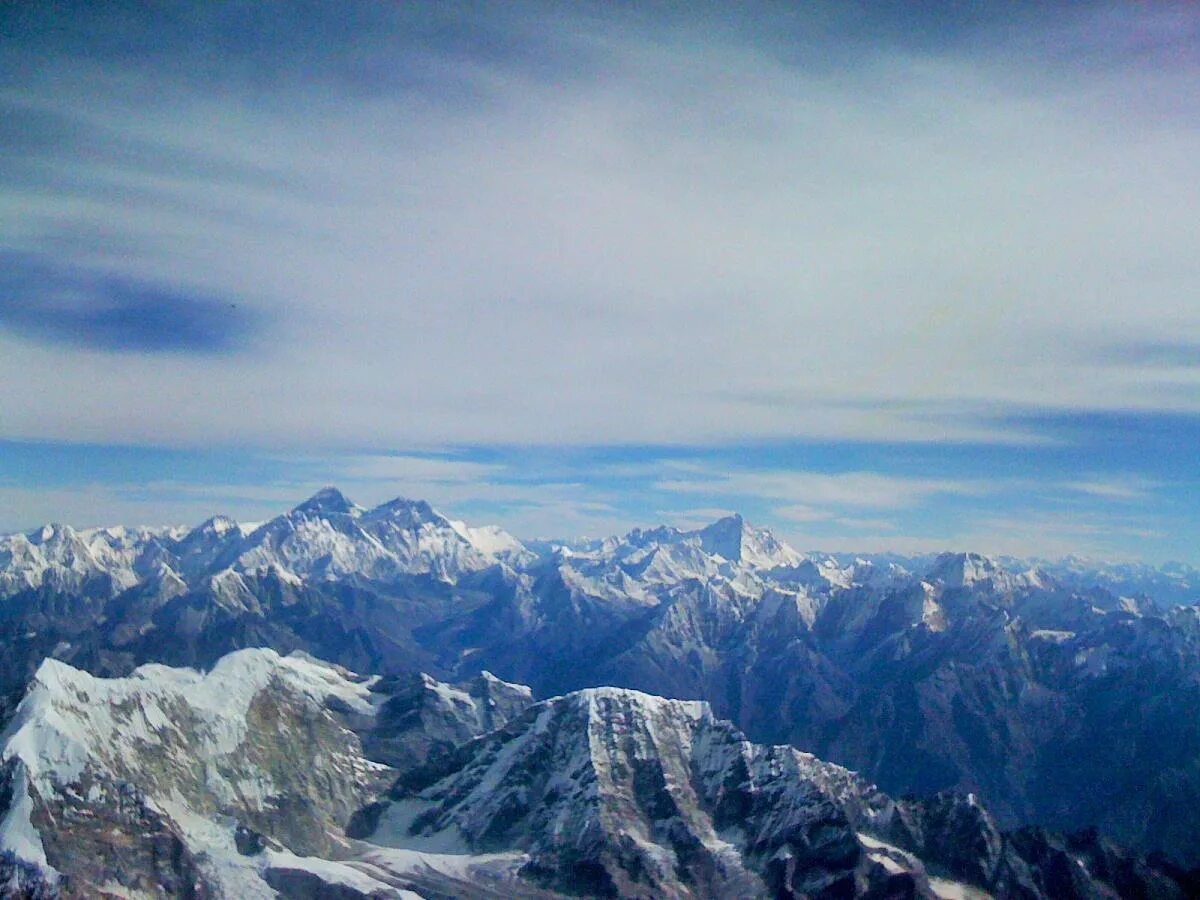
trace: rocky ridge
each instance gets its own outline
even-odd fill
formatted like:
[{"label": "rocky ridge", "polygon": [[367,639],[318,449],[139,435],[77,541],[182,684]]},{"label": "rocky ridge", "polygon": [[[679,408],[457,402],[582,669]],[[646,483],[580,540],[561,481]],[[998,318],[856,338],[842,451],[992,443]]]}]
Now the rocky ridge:
[{"label": "rocky ridge", "polygon": [[[270,646],[282,653],[303,651],[354,669],[402,679],[424,671],[444,681],[469,682],[486,670],[544,697],[599,685],[623,686],[665,696],[705,700],[759,743],[795,745],[862,773],[895,796],[952,790],[979,795],[1006,829],[1034,823],[1065,831],[1091,826],[1122,843],[1197,864],[1194,807],[1200,800],[1200,729],[1190,712],[1200,700],[1200,617],[1195,606],[1158,604],[1151,596],[1114,592],[1116,584],[1151,583],[1145,568],[1102,566],[1092,583],[1079,560],[1050,564],[959,554],[912,558],[803,555],[737,516],[694,531],[657,527],[587,544],[523,544],[495,530],[469,528],[416,501],[397,501],[364,511],[335,491],[323,491],[294,510],[251,529],[217,517],[194,529],[106,529],[74,533],[60,525],[0,540],[0,638],[7,648],[0,671],[8,716],[43,658],[52,657],[99,675],[126,675],[145,662],[206,668],[240,647]],[[1191,570],[1181,567],[1157,575],[1186,592]],[[459,732],[429,741],[443,748]]]}]

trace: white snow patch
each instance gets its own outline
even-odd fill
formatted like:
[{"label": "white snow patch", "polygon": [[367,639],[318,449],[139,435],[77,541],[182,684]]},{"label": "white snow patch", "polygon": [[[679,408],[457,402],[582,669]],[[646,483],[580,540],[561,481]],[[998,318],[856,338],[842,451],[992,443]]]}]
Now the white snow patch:
[{"label": "white snow patch", "polygon": [[24,764],[18,761],[13,776],[12,801],[0,825],[0,848],[12,852],[17,858],[39,866],[53,880],[57,880],[58,872],[48,865],[40,835],[31,821],[33,803],[30,794],[30,782],[28,772]]},{"label": "white snow patch", "polygon": [[936,896],[942,900],[992,900],[992,895],[985,891],[963,883],[936,877],[929,877],[930,886]]},{"label": "white snow patch", "polygon": [[332,861],[316,857],[298,856],[286,851],[267,850],[263,854],[263,868],[294,869],[311,873],[327,883],[352,888],[367,894],[381,890],[392,894],[390,886],[345,863]]},{"label": "white snow patch", "polygon": [[1038,639],[1046,640],[1056,644],[1061,644],[1073,639],[1076,635],[1075,631],[1066,630],[1044,629],[1036,629],[1031,632],[1031,637]]}]

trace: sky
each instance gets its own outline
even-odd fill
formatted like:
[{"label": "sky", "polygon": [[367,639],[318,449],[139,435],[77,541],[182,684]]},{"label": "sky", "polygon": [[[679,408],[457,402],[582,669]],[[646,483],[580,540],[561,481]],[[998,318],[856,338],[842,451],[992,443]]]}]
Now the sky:
[{"label": "sky", "polygon": [[805,550],[962,550],[1043,556],[1200,560],[1200,90],[1200,10],[1188,3],[516,3],[20,3],[0,5],[0,531],[60,520],[80,525],[197,522],[215,512],[259,520],[334,482],[362,504],[418,495],[458,518],[501,524],[523,537],[600,535],[660,522],[692,526],[736,509]]}]

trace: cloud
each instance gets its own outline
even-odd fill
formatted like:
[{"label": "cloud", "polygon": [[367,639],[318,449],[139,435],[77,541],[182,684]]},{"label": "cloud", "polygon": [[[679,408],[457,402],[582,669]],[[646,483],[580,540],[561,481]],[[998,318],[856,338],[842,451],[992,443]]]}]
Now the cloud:
[{"label": "cloud", "polygon": [[851,517],[839,517],[834,520],[841,527],[862,531],[896,531],[898,527],[894,521],[888,519]]},{"label": "cloud", "polygon": [[404,454],[366,454],[304,461],[309,466],[322,466],[335,473],[338,481],[361,482],[383,482],[396,481],[443,485],[470,483],[489,483],[506,472],[506,466],[441,456],[420,456]]},{"label": "cloud", "polygon": [[770,510],[771,515],[788,523],[799,523],[803,524],[822,523],[836,530],[850,529],[860,531],[893,531],[897,529],[897,523],[890,519],[839,515],[829,509],[821,509],[802,504],[792,504],[787,506],[775,507]]},{"label": "cloud", "polygon": [[785,517],[798,521],[815,521],[822,505],[841,507],[891,509],[911,506],[938,494],[977,495],[989,489],[987,483],[956,480],[902,477],[873,472],[820,473],[789,470],[745,471],[729,471],[703,466],[692,466],[687,477],[660,480],[655,487],[666,492],[763,498],[778,503],[791,502],[779,507]]},{"label": "cloud", "polygon": [[1143,478],[1133,477],[1100,479],[1099,478],[1076,480],[1062,483],[1061,487],[1069,491],[1085,494],[1093,497],[1116,500],[1144,500],[1156,489],[1161,486],[1156,482]]},{"label": "cloud", "polygon": [[0,329],[9,329],[26,339],[41,343],[124,353],[186,353],[223,355],[248,348],[266,325],[260,312],[239,306],[238,302],[190,293],[184,289],[95,272],[65,269],[14,254],[0,254]]},{"label": "cloud", "polygon": [[771,511],[774,515],[791,522],[817,522],[829,520],[833,516],[830,512],[802,504],[793,504],[785,506],[777,507]]},{"label": "cloud", "polygon": [[1026,516],[1003,515],[982,518],[977,526],[1010,537],[1018,537],[1028,542],[1042,541],[1046,546],[1053,546],[1062,541],[1084,539],[1118,539],[1124,537],[1153,538],[1163,536],[1161,531],[1139,519],[1099,515],[1080,517],[1039,511]]},{"label": "cloud", "polygon": [[1130,524],[1127,519],[1091,514],[1087,517],[1067,516],[1031,509],[1023,515],[979,516],[957,528],[927,533],[897,533],[884,528],[873,532],[866,521],[849,535],[831,536],[827,533],[807,534],[793,530],[782,533],[788,541],[799,548],[817,548],[831,552],[922,554],[952,551],[969,551],[1031,559],[1054,559],[1074,555],[1082,555],[1100,559],[1126,560],[1139,558],[1139,553],[1130,551],[1131,541],[1153,541],[1162,537],[1162,532],[1149,524]]},{"label": "cloud", "polygon": [[1200,341],[1192,342],[1171,340],[1167,341],[1121,344],[1105,349],[1104,358],[1113,365],[1156,368],[1194,370],[1200,368]]},{"label": "cloud", "polygon": [[[0,247],[72,272],[104,273],[124,286],[115,301],[88,276],[89,308],[110,310],[94,323],[58,313],[42,297],[0,330],[0,381],[38,385],[0,400],[4,437],[356,450],[464,444],[694,443],[773,438],[938,442],[1012,439],[1011,412],[1042,408],[1200,411],[1194,384],[1145,377],[1162,353],[1107,366],[1078,347],[1159,347],[1196,319],[1195,210],[1200,203],[1200,134],[1195,129],[1197,63],[1177,34],[1196,17],[1174,10],[1116,14],[1107,8],[960,24],[921,36],[889,17],[882,28],[852,27],[835,6],[790,16],[772,9],[741,17],[714,7],[674,17],[594,6],[506,6],[467,15],[418,4],[281,18],[258,5],[174,5],[130,16],[85,4],[68,15],[56,8],[14,12],[0,103],[21,115],[6,126]],[[218,317],[232,301],[270,335],[249,354],[163,352],[174,339],[200,349],[255,326]]]}]

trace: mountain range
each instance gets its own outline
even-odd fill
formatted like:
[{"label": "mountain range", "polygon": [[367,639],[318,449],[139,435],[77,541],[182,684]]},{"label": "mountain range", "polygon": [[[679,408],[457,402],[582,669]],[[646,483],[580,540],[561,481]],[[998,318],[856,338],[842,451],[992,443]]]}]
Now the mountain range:
[{"label": "mountain range", "polygon": [[473,528],[408,499],[364,510],[330,487],[279,517],[250,527],[218,516],[194,528],[75,529],[59,524],[0,538],[0,711],[5,719],[2,858],[9,884],[70,895],[287,896],[555,896],[565,892],[649,896],[1185,896],[1196,887],[1186,869],[1200,863],[1200,574],[1191,568],[994,558],[966,552],[916,557],[804,554],[735,515],[693,531],[660,526],[598,541],[522,542],[497,528]]}]

